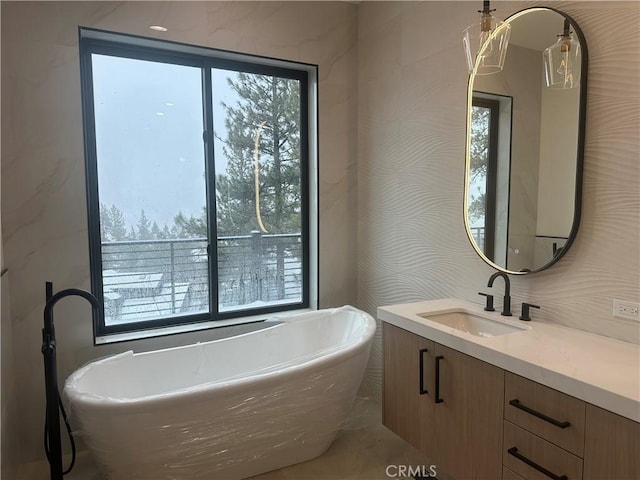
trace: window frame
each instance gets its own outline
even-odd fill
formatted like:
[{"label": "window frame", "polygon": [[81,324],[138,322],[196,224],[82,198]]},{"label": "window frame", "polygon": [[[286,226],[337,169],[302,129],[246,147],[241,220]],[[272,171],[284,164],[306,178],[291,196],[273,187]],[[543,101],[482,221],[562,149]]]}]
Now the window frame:
[{"label": "window frame", "polygon": [[[247,323],[265,320],[259,317],[275,313],[318,309],[318,263],[317,158],[318,146],[317,65],[289,61],[234,52],[83,27],[79,27],[79,40],[85,167],[89,240],[91,290],[103,306],[102,243],[100,229],[99,183],[93,84],[92,55],[97,54],[200,68],[202,73],[203,147],[205,165],[207,221],[209,302],[208,312],[183,315],[111,325],[105,325],[104,308],[93,319],[94,344],[120,341],[123,333],[126,340],[225,326],[231,323]],[[300,81],[300,167],[302,282],[301,301],[283,305],[279,304],[250,309],[246,308],[230,311],[220,311],[218,297],[217,239],[216,181],[213,118],[213,88],[211,80],[213,68],[293,79]]]}]

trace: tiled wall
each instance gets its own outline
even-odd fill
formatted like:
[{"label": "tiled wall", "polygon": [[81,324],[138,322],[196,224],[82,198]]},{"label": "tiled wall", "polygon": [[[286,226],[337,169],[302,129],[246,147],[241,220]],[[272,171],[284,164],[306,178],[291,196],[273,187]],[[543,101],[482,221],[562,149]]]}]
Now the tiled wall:
[{"label": "tiled wall", "polygon": [[[362,2],[359,13],[358,222],[358,304],[373,314],[380,305],[446,297],[456,297],[481,302],[476,293],[484,289],[491,270],[474,252],[467,239],[462,218],[467,73],[462,52],[461,31],[476,19],[480,2]],[[639,324],[611,317],[613,297],[639,302],[640,156],[639,140],[640,84],[640,4],[636,2],[602,2],[553,2],[553,7],[565,11],[578,22],[585,34],[589,50],[589,72],[582,221],[577,239],[565,257],[548,271],[524,277],[512,277],[514,306],[526,300],[543,306],[535,317],[636,343],[640,342]],[[374,397],[380,396],[382,343],[376,336],[364,390]],[[546,2],[491,2],[501,19],[525,7]]]},{"label": "tiled wall", "polygon": [[[318,64],[321,96],[319,105],[320,151],[320,305],[326,307],[356,302],[356,169],[357,5],[344,2],[179,2],[2,2],[2,216],[6,265],[10,270],[12,282],[11,312],[17,383],[15,393],[22,425],[16,436],[22,462],[43,459],[42,436],[44,405],[42,359],[40,352],[44,282],[52,279],[56,290],[71,287],[89,288],[88,247],[78,53],[77,42],[79,25]],[[68,300],[56,306],[56,318],[60,379],[89,359],[128,349],[151,349],[213,338],[216,331],[94,348],[89,310],[82,301]],[[156,24],[169,27],[167,34],[155,33],[147,27]]]}]

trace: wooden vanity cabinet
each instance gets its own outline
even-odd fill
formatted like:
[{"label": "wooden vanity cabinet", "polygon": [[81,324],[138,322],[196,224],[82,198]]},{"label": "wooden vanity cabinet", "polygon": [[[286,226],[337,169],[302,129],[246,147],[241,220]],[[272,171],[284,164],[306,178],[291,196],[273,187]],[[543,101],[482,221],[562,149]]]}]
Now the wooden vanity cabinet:
[{"label": "wooden vanity cabinet", "polygon": [[534,480],[554,478],[572,480],[640,480],[640,423],[618,415],[556,390],[519,376],[390,324],[383,322],[384,369],[383,398],[383,424],[428,456],[440,470],[459,480],[477,479]]},{"label": "wooden vanity cabinet", "polygon": [[383,424],[388,428],[420,451],[427,453],[433,452],[434,431],[433,426],[433,369],[424,366],[433,364],[434,342],[387,323],[383,323],[383,345],[384,351],[383,372]]},{"label": "wooden vanity cabinet", "polygon": [[[502,438],[504,375],[503,370],[389,324],[383,323],[384,366],[383,405],[383,424],[431,458],[439,468],[458,479],[499,479],[502,474]],[[420,377],[421,363],[423,376]]]},{"label": "wooden vanity cabinet", "polygon": [[588,404],[586,411],[586,421],[584,463],[584,480],[635,480],[640,479],[640,424],[603,409]]},{"label": "wooden vanity cabinet", "polygon": [[447,347],[435,343],[435,357],[439,362],[439,403],[435,404],[435,459],[443,469],[457,479],[497,479],[501,477],[502,467],[502,457],[501,453],[502,439],[504,380],[504,370]]},{"label": "wooden vanity cabinet", "polygon": [[[514,472],[523,479],[548,478],[521,458],[525,458],[559,478],[571,480],[640,480],[640,424],[587,403],[581,400],[506,371],[505,376],[505,430],[503,452],[505,471],[503,480],[512,478]],[[509,451],[517,447],[516,456]]]}]

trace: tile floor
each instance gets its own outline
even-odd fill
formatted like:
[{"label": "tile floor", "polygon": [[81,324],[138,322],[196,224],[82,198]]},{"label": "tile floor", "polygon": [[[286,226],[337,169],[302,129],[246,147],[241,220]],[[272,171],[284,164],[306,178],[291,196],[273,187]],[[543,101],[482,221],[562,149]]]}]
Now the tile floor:
[{"label": "tile floor", "polygon": [[[427,469],[431,462],[415,449],[384,427],[381,422],[381,405],[370,400],[359,398],[356,402],[353,414],[345,427],[340,433],[327,452],[313,460],[257,476],[250,480],[374,480],[407,477],[393,476],[398,470],[393,465],[410,465],[415,466],[426,465]],[[389,471],[392,476],[387,475],[386,470],[388,466],[392,466]]]},{"label": "tile floor", "polygon": [[[327,452],[313,460],[256,476],[250,480],[377,480],[408,478],[394,474],[398,471],[393,465],[428,466],[432,463],[419,452],[381,425],[381,405],[366,398],[357,398],[353,412],[345,426]],[[102,476],[97,471],[86,453],[80,455],[73,471],[64,480],[102,480]],[[18,480],[42,480],[48,478],[48,466],[44,464],[33,464],[23,467],[19,473]],[[386,470],[391,465],[390,470],[391,476],[387,475]]]}]

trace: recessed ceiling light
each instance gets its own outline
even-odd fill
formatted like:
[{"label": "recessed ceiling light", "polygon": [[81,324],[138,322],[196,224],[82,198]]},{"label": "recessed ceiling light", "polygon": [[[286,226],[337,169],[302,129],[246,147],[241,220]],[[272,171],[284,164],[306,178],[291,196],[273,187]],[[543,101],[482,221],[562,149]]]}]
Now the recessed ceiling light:
[{"label": "recessed ceiling light", "polygon": [[149,27],[150,29],[161,32],[165,32],[169,30],[165,27],[157,25],[153,25]]},{"label": "recessed ceiling light", "polygon": [[159,116],[164,116],[164,112],[156,112],[156,115]]},{"label": "recessed ceiling light", "polygon": [[165,105],[169,107],[173,107],[174,105],[174,103],[170,102],[165,102]]}]

